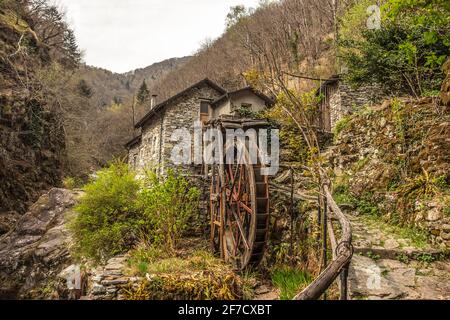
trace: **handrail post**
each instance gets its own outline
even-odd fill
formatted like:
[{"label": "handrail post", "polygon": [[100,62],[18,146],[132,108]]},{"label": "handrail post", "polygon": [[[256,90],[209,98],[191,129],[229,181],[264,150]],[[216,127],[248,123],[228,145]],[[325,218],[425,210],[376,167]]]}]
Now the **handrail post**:
[{"label": "handrail post", "polygon": [[348,300],[348,278],[349,264],[351,263],[348,263],[342,270],[340,276],[340,280],[341,284],[340,289],[340,300]]},{"label": "handrail post", "polygon": [[[325,269],[327,266],[327,201],[326,197],[322,197],[324,205],[323,208],[322,232],[322,255],[323,267],[321,268]],[[326,300],[326,290],[324,293],[324,300]]]},{"label": "handrail post", "polygon": [[[316,241],[317,251],[319,254],[317,254],[317,259],[320,259],[320,248],[321,229],[322,223],[321,219],[322,219],[321,200],[320,192],[317,197],[317,225],[318,231],[316,235]],[[319,186],[319,192],[321,190]],[[320,264],[320,268],[322,267]]]}]

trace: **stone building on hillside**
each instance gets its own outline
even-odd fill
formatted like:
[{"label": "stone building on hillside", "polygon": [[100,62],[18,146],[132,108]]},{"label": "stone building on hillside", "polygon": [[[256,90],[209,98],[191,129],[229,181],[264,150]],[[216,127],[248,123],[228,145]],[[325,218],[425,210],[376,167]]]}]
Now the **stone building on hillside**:
[{"label": "stone building on hillside", "polygon": [[249,86],[236,91],[229,92],[209,79],[205,79],[158,104],[152,104],[147,114],[136,124],[135,128],[140,130],[141,134],[125,144],[129,155],[129,164],[136,169],[153,166],[162,172],[173,165],[170,160],[172,149],[177,142],[171,141],[172,134],[176,129],[187,128],[192,136],[194,129],[194,122],[199,120],[204,123],[210,120],[226,116],[234,116],[237,110],[243,108],[253,112],[260,111],[273,104],[273,100]]},{"label": "stone building on hillside", "polygon": [[322,99],[319,108],[318,126],[325,132],[331,132],[339,120],[348,115],[358,110],[366,105],[371,105],[380,102],[382,98],[386,97],[380,87],[373,85],[364,85],[355,88],[346,83],[337,74],[322,83],[316,93],[318,95],[322,95]]}]

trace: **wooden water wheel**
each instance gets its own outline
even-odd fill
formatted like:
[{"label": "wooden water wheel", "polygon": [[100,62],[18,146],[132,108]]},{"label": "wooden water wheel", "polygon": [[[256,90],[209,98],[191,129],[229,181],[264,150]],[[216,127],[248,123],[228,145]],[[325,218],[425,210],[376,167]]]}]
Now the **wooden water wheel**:
[{"label": "wooden water wheel", "polygon": [[[213,249],[227,262],[231,263],[238,269],[257,266],[262,259],[268,235],[269,209],[268,177],[261,174],[262,165],[260,161],[256,164],[251,164],[248,144],[240,146],[243,150],[240,154],[241,162],[236,158],[233,164],[216,164],[211,167],[210,204],[211,228],[211,241]],[[238,141],[233,145],[225,146],[224,155],[229,148],[235,148],[235,156],[237,156]],[[226,123],[221,122],[222,128],[226,128]],[[239,124],[245,128],[244,121]],[[246,120],[247,127],[252,125]],[[237,121],[232,123],[236,126]]]}]

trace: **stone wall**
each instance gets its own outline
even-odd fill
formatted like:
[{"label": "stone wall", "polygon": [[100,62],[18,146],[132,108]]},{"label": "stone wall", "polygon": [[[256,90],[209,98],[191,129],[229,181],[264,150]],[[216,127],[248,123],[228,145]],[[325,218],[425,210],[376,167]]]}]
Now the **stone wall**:
[{"label": "stone wall", "polygon": [[365,85],[358,87],[353,87],[342,81],[329,84],[329,94],[328,101],[330,113],[331,128],[334,128],[337,122],[344,117],[356,112],[365,106],[371,106],[381,101],[386,96],[381,89],[381,88],[375,85]]},{"label": "stone wall", "polygon": [[168,168],[181,169],[192,173],[195,168],[175,165],[171,160],[171,155],[173,148],[178,142],[171,139],[173,133],[176,129],[187,128],[193,138],[194,128],[194,121],[199,120],[199,115],[200,101],[203,99],[217,99],[221,94],[215,90],[205,85],[201,87],[193,89],[173,102],[144,125],[142,129],[142,142],[129,150],[129,164],[133,166],[137,169],[154,166],[160,170],[163,174]]},{"label": "stone wall", "polygon": [[[173,148],[178,142],[176,141],[171,141],[171,136],[176,129],[184,128],[188,129],[193,139],[194,130],[194,122],[199,120],[199,115],[200,101],[203,99],[215,99],[219,97],[220,93],[210,87],[204,86],[200,88],[192,91],[187,95],[181,98],[177,102],[166,108],[163,129],[163,139],[164,143],[162,148],[163,154],[162,158],[164,169],[170,168],[186,170],[192,172],[192,168],[176,166],[170,159]],[[193,140],[192,140],[192,147],[193,145]]]},{"label": "stone wall", "polygon": [[[387,221],[395,223],[399,221],[404,225],[418,228],[427,233],[434,244],[447,249],[450,245],[450,221],[448,213],[448,174],[450,167],[448,160],[450,121],[437,102],[430,97],[417,100],[407,100],[386,101],[380,106],[376,106],[353,116],[335,139],[335,146],[330,149],[330,160],[336,175],[335,187],[347,187],[350,195],[357,201],[363,201],[366,207],[374,210]],[[427,186],[427,191],[421,191]]]},{"label": "stone wall", "polygon": [[159,166],[161,159],[160,154],[162,139],[162,121],[164,121],[164,113],[160,113],[162,114],[155,115],[151,122],[150,122],[143,127],[142,139],[141,144],[139,157],[138,168],[151,167],[155,167]]}]

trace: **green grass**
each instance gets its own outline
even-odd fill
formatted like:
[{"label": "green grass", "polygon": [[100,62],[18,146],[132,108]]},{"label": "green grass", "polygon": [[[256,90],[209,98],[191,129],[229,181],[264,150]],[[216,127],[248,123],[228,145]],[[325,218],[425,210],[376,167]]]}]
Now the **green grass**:
[{"label": "green grass", "polygon": [[361,159],[360,159],[354,164],[353,169],[355,171],[359,171],[365,167],[366,165],[370,160],[370,158],[369,157],[365,157]]},{"label": "green grass", "polygon": [[428,237],[426,233],[422,230],[415,228],[404,226],[389,224],[383,221],[382,218],[376,215],[364,215],[363,218],[367,224],[371,225],[373,228],[377,228],[384,232],[392,234],[399,238],[410,240],[412,245],[417,248],[423,248],[427,246],[428,242]]},{"label": "green grass", "polygon": [[366,254],[367,257],[372,259],[375,260],[375,261],[380,259],[381,258],[380,255],[376,254],[371,251],[368,251]]},{"label": "green grass", "polygon": [[286,267],[282,267],[272,272],[272,281],[275,286],[280,290],[280,300],[289,300],[293,299],[296,294],[301,290],[299,289],[306,287],[313,280],[311,275],[307,272],[296,268]]}]

